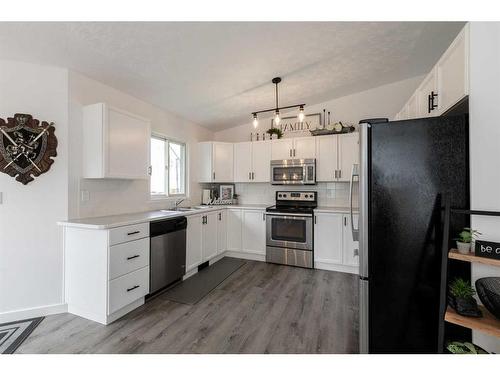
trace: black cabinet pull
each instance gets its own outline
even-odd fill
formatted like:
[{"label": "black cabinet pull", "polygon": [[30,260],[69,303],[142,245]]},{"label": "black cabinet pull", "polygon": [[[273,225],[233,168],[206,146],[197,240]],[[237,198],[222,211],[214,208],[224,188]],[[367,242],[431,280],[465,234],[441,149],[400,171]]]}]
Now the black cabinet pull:
[{"label": "black cabinet pull", "polygon": [[127,292],[129,292],[140,287],[140,285],[136,285],[132,287],[127,289]]},{"label": "black cabinet pull", "polygon": [[136,255],[128,257],[127,256],[127,260],[129,260],[140,257],[140,255]]},{"label": "black cabinet pull", "polygon": [[221,221],[221,214],[219,211],[218,216],[219,221]]},{"label": "black cabinet pull", "polygon": [[348,218],[344,217],[344,226],[347,226],[347,219]]},{"label": "black cabinet pull", "polygon": [[134,232],[130,232],[126,234],[130,236],[131,235],[138,234],[141,232],[139,231],[132,231]]},{"label": "black cabinet pull", "polygon": [[434,99],[439,95],[433,91],[430,92],[432,93],[428,95],[428,113],[429,113],[438,107],[437,103],[436,105]]}]

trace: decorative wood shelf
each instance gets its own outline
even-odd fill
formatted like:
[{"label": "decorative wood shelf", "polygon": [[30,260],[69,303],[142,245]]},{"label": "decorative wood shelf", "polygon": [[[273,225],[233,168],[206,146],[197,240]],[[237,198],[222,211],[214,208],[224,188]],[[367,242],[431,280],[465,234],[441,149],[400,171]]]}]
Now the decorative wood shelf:
[{"label": "decorative wood shelf", "polygon": [[457,249],[451,249],[448,254],[448,258],[458,260],[474,263],[479,263],[492,266],[496,266],[500,267],[500,260],[482,257],[475,256],[474,253],[464,254],[459,253]]},{"label": "decorative wood shelf", "polygon": [[461,326],[471,329],[480,331],[493,336],[500,337],[500,320],[496,318],[482,306],[479,307],[483,314],[483,318],[466,317],[458,314],[455,310],[448,306],[445,316],[445,321]]}]

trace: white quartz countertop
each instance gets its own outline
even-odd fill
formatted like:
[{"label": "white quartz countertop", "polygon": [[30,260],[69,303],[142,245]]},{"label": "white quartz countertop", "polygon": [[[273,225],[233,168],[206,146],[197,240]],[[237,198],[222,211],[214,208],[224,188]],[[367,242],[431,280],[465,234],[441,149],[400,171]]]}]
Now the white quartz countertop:
[{"label": "white quartz countertop", "polygon": [[242,204],[240,205],[220,205],[208,206],[199,209],[188,211],[175,211],[159,210],[143,212],[122,214],[118,215],[107,216],[76,219],[58,222],[57,224],[63,226],[90,229],[109,229],[118,227],[155,221],[170,218],[194,215],[227,208],[252,209],[263,210],[270,205]]},{"label": "white quartz countertop", "polygon": [[[343,207],[325,206],[318,206],[314,211],[314,212],[319,213],[350,213],[350,208],[348,207]],[[358,209],[355,209],[355,213],[357,210]]]}]

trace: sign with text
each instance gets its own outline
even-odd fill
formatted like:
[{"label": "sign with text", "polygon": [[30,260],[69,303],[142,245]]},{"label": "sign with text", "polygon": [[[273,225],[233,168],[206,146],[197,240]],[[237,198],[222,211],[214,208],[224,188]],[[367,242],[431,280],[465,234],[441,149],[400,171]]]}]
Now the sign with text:
[{"label": "sign with text", "polygon": [[488,258],[496,259],[500,260],[500,243],[485,241],[476,240],[475,249],[475,255],[478,256]]},{"label": "sign with text", "polygon": [[[283,133],[284,137],[291,137],[304,136],[311,135],[309,130],[315,130],[321,128],[321,116],[320,112],[315,114],[310,114],[306,115],[303,122],[298,121],[297,116],[286,117],[282,118],[278,126],[277,126]],[[276,127],[274,124],[274,118],[271,121],[271,127]]]}]

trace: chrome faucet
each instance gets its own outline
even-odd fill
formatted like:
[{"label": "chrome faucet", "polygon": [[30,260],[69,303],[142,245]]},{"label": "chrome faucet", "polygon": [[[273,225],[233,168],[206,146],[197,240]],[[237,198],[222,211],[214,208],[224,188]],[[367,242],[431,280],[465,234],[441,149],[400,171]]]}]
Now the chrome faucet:
[{"label": "chrome faucet", "polygon": [[180,204],[186,199],[184,198],[185,199],[181,199],[175,202],[175,208],[177,209]]}]

